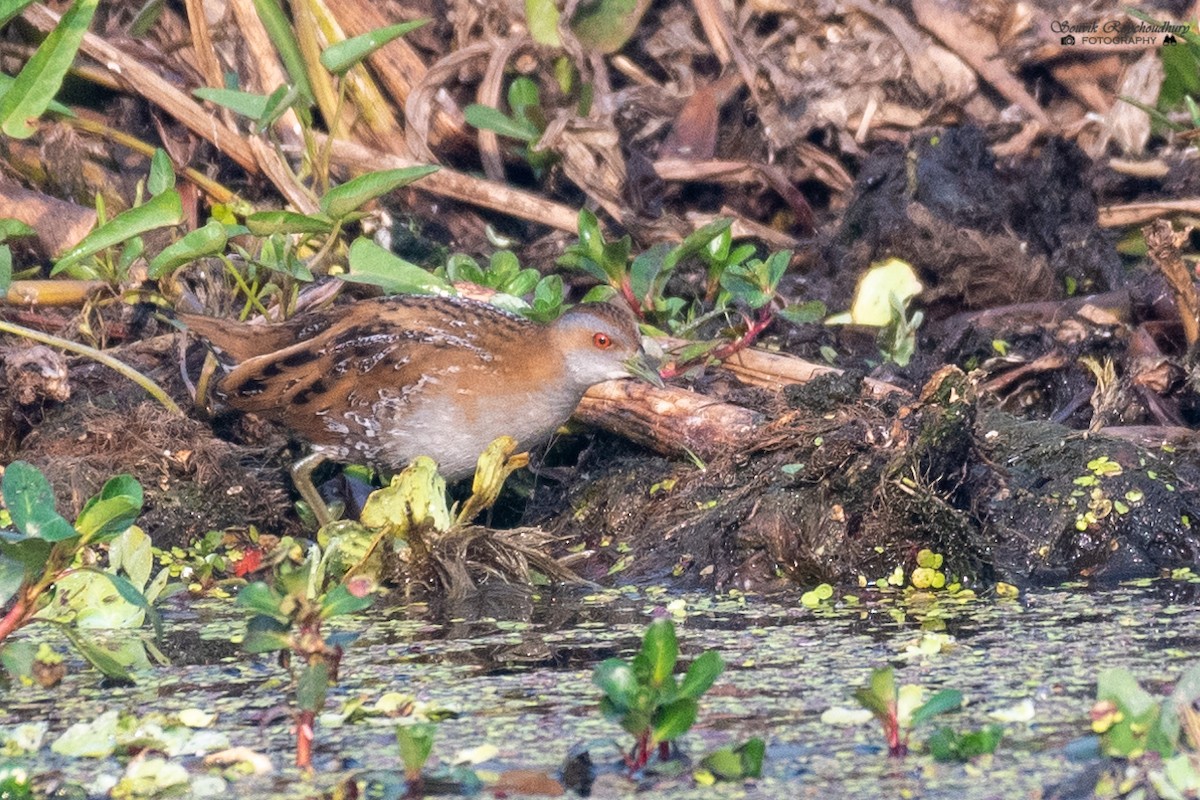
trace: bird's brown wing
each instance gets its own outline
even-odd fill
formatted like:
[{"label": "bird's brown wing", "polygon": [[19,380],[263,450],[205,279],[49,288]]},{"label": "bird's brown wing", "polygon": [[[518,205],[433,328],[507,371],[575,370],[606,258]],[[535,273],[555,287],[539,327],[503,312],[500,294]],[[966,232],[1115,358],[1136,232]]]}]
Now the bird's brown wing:
[{"label": "bird's brown wing", "polygon": [[233,362],[240,363],[261,355],[283,350],[329,327],[335,319],[330,310],[310,313],[281,324],[259,325],[212,317],[178,312],[177,318],[193,333],[205,339]]},{"label": "bird's brown wing", "polygon": [[370,415],[372,405],[386,397],[399,407],[422,393],[428,376],[447,376],[449,367],[487,369],[495,356],[476,343],[480,330],[474,326],[454,327],[443,313],[434,313],[414,304],[365,301],[350,307],[352,311],[309,339],[247,359],[221,380],[220,391],[232,407],[270,417],[299,430],[306,439],[319,444],[330,437],[319,418],[328,415],[341,421],[351,414]]}]

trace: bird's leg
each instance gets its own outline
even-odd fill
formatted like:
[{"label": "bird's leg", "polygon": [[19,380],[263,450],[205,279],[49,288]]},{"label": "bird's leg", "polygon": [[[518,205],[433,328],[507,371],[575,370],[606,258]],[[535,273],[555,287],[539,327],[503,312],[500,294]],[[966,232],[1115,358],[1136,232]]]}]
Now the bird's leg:
[{"label": "bird's leg", "polygon": [[294,486],[315,515],[319,526],[324,526],[333,520],[327,506],[313,482],[312,477],[314,470],[326,460],[326,456],[318,452],[313,452],[295,462],[291,468],[291,473]]}]

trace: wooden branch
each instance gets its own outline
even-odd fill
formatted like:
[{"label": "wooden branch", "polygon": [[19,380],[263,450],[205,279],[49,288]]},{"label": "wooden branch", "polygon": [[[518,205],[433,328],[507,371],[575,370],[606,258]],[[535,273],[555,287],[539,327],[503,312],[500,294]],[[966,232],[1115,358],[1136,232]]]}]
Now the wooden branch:
[{"label": "wooden branch", "polygon": [[746,444],[748,437],[763,420],[761,415],[744,408],[676,387],[658,388],[633,379],[601,383],[590,389],[575,412],[575,418],[585,423],[614,433],[657,452],[669,455],[694,454],[702,459],[710,459],[720,454],[733,451]]}]

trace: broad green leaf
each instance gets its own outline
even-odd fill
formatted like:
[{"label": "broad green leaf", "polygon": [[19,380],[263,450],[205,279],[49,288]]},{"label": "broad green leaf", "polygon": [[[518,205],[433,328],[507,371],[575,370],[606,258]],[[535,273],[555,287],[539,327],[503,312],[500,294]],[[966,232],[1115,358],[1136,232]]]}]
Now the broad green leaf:
[{"label": "broad green leaf", "polygon": [[618,658],[610,658],[597,665],[594,670],[592,681],[613,704],[619,713],[631,707],[635,701],[638,685],[633,671],[628,663]]},{"label": "broad green leaf", "polygon": [[659,618],[651,622],[644,636],[641,653],[647,657],[650,673],[650,682],[655,688],[664,686],[674,671],[678,656],[678,645],[673,621],[668,618]]},{"label": "broad green leaf", "polygon": [[826,316],[827,309],[824,303],[818,300],[790,305],[777,312],[778,316],[796,325],[812,324],[818,322]]},{"label": "broad green leaf", "polygon": [[360,237],[351,246],[348,257],[349,273],[340,277],[350,282],[363,283],[382,287],[388,294],[409,293],[450,295],[455,293],[451,286],[433,274],[397,256],[366,238]]},{"label": "broad green leaf", "polygon": [[1097,679],[1097,700],[1108,700],[1119,704],[1126,713],[1134,717],[1140,717],[1158,704],[1158,700],[1152,695],[1140,686],[1134,675],[1127,669],[1119,666],[1102,670]]},{"label": "broad green leaf", "polygon": [[437,725],[427,722],[423,723],[404,724],[397,726],[397,740],[399,747],[401,759],[407,774],[411,776],[419,775],[431,753]]},{"label": "broad green leaf", "polygon": [[939,728],[926,742],[926,747],[935,760],[941,762],[965,762],[982,755],[994,752],[1003,736],[1003,729],[1000,725],[992,724],[980,730],[959,735],[949,727]]},{"label": "broad green leaf", "polygon": [[1160,732],[1173,750],[1177,745],[1181,727],[1180,708],[1193,708],[1200,697],[1200,663],[1195,663],[1185,670],[1176,683],[1173,691],[1169,698],[1163,705],[1159,725]]},{"label": "broad green leaf", "polygon": [[677,691],[677,696],[697,699],[707,691],[724,669],[724,663],[717,652],[711,650],[704,653],[692,662],[686,674]]},{"label": "broad green leaf", "polygon": [[710,771],[719,779],[730,781],[739,780],[744,777],[742,759],[740,754],[736,753],[732,747],[725,747],[712,752],[705,756],[700,763],[702,767]]},{"label": "broad green leaf", "polygon": [[26,574],[32,576],[39,576],[43,574],[46,564],[53,549],[56,545],[42,539],[26,538],[21,534],[0,529],[0,554],[9,559],[21,565]]},{"label": "broad green leaf", "polygon": [[105,537],[114,536],[124,531],[135,522],[142,509],[143,495],[140,485],[131,476],[125,475],[114,478],[107,482],[101,493],[87,501],[76,520],[75,529],[87,540],[101,540]]},{"label": "broad green leaf", "polygon": [[656,743],[673,740],[688,731],[695,722],[698,711],[698,703],[692,698],[681,698],[661,708],[655,716],[655,722],[651,736],[652,743]]},{"label": "broad green leaf", "polygon": [[665,243],[658,243],[636,256],[630,267],[630,287],[635,298],[642,302],[648,298],[666,262],[667,256],[672,249],[670,245]]},{"label": "broad green leaf", "polygon": [[291,640],[287,625],[268,615],[258,615],[249,619],[242,647],[249,653],[263,653],[291,649]]},{"label": "broad green leaf", "polygon": [[315,103],[314,96],[309,80],[306,63],[293,28],[278,0],[253,0],[256,11],[282,61],[292,83],[310,107]]},{"label": "broad green leaf", "polygon": [[269,98],[266,96],[233,89],[206,87],[194,89],[193,94],[199,99],[208,101],[229,109],[256,122],[264,117],[267,107]]},{"label": "broad green leaf", "polygon": [[60,89],[64,77],[71,66],[98,5],[98,0],[76,0],[26,64],[0,100],[0,129],[6,135],[20,139],[28,138],[36,131],[30,124],[42,115]]},{"label": "broad green leaf", "polygon": [[51,744],[51,749],[55,754],[77,758],[105,758],[115,753],[120,726],[120,711],[110,710],[102,713],[91,722],[78,722],[73,724]]},{"label": "broad green leaf", "polygon": [[3,299],[7,294],[12,281],[12,255],[10,247],[5,243],[0,246],[0,299]]},{"label": "broad green leaf", "polygon": [[766,750],[765,741],[758,737],[752,737],[736,749],[742,759],[743,765],[743,777],[756,778],[761,776],[763,763]]},{"label": "broad green leaf", "polygon": [[540,44],[555,47],[562,45],[558,30],[560,14],[554,0],[525,0],[526,25],[532,38]]},{"label": "broad green leaf", "polygon": [[410,184],[438,170],[438,166],[425,165],[397,169],[378,171],[364,174],[326,192],[318,201],[321,211],[336,220],[342,219],[362,208],[365,204],[397,189]]},{"label": "broad green leaf", "polygon": [[374,599],[371,593],[361,597],[355,596],[344,584],[340,584],[325,595],[322,601],[320,614],[322,618],[329,618],[354,613],[365,609],[371,606]]},{"label": "broad green leaf", "polygon": [[38,469],[25,461],[15,461],[7,467],[4,474],[2,488],[3,497],[14,527],[25,536],[50,542],[57,542],[77,536],[77,531],[55,511],[55,498],[50,484]]},{"label": "broad green leaf", "polygon": [[32,236],[36,235],[36,231],[28,225],[14,218],[0,218],[0,242],[6,242],[12,239]]},{"label": "broad green leaf", "polygon": [[649,4],[648,0],[597,0],[591,3],[581,3],[570,23],[570,27],[585,47],[606,54],[614,53],[621,49],[633,34]]},{"label": "broad green leaf", "polygon": [[722,748],[709,754],[701,761],[701,765],[722,780],[737,780],[760,777],[765,753],[765,743],[761,738],[755,737],[734,747]]},{"label": "broad green leaf", "polygon": [[313,712],[319,712],[323,708],[327,691],[330,683],[328,664],[322,660],[306,665],[298,678],[296,690],[296,704],[302,710]]},{"label": "broad green leaf", "polygon": [[683,241],[668,254],[664,260],[663,269],[668,271],[684,260],[706,249],[715,241],[723,239],[725,243],[725,253],[728,251],[729,234],[732,224],[732,219],[726,218],[719,218],[703,226],[687,236]]},{"label": "broad green leaf", "polygon": [[479,104],[469,104],[463,110],[464,117],[468,123],[479,129],[490,130],[500,135],[530,144],[535,143],[541,136],[541,131],[527,121],[510,117],[497,109]]},{"label": "broad green leaf", "polygon": [[78,652],[98,670],[108,678],[125,682],[132,683],[132,676],[129,670],[112,656],[91,642],[90,638],[91,632],[79,629],[72,625],[54,622],[61,633],[69,639]]},{"label": "broad green leaf", "polygon": [[[77,115],[67,106],[56,100],[52,100],[47,106],[47,110],[54,113],[67,118],[76,118]],[[4,96],[15,81],[15,77],[0,73],[0,99]]]},{"label": "broad green leaf", "polygon": [[142,205],[123,212],[93,231],[61,258],[52,269],[52,275],[67,269],[87,257],[107,248],[152,230],[179,225],[183,219],[182,203],[178,191],[170,190],[152,198]]},{"label": "broad green leaf", "polygon": [[169,156],[162,148],[156,148],[151,161],[151,167],[146,187],[152,196],[174,188],[176,181],[176,177],[173,165]]},{"label": "broad green leaf", "polygon": [[419,19],[382,28],[344,40],[328,47],[319,57],[323,66],[335,75],[341,75],[383,46],[404,35],[427,24],[430,19]]},{"label": "broad green leaf", "polygon": [[4,608],[20,588],[25,579],[26,571],[25,566],[20,562],[0,552],[0,608]]},{"label": "broad green leaf", "polygon": [[526,121],[543,130],[537,125],[537,121],[530,116],[542,117],[540,94],[537,83],[527,77],[522,76],[517,78],[510,84],[507,96],[509,107],[515,117]]},{"label": "broad green leaf", "polygon": [[202,258],[222,253],[228,241],[226,225],[212,218],[205,226],[190,232],[180,239],[163,249],[148,265],[148,276],[153,279],[159,279],[171,274],[178,268]]},{"label": "broad green leaf", "polygon": [[783,250],[772,254],[765,262],[767,286],[772,292],[777,288],[790,263],[793,254],[791,250]]},{"label": "broad green leaf", "polygon": [[5,25],[21,13],[27,7],[32,4],[33,0],[3,0],[0,4],[0,26]]},{"label": "broad green leaf", "polygon": [[333,230],[333,221],[325,218],[305,215],[289,211],[263,211],[253,213],[245,219],[246,228],[255,236],[269,236],[277,234],[327,234]]},{"label": "broad green leaf", "polygon": [[107,578],[125,601],[142,610],[154,628],[156,641],[161,641],[163,635],[161,618],[157,611],[146,599],[140,590],[124,577],[111,572],[96,569],[95,571]]},{"label": "broad green leaf", "polygon": [[[26,640],[13,641],[10,637],[0,648],[0,667],[10,678],[27,678],[32,679],[32,669],[37,649],[32,641]],[[0,686],[6,686],[5,676],[0,675]]]},{"label": "broad green leaf", "polygon": [[963,699],[962,692],[951,688],[940,691],[913,712],[910,722],[911,727],[915,727],[924,721],[934,716],[956,710],[961,707]]},{"label": "broad green leaf", "polygon": [[293,86],[284,85],[279,87],[267,97],[267,101],[256,125],[256,130],[260,133],[268,129],[302,98],[300,90]]},{"label": "broad green leaf", "polygon": [[869,685],[855,690],[854,697],[860,705],[872,712],[878,719],[886,721],[895,712],[897,701],[897,691],[895,685],[893,668],[887,667],[873,670],[870,677]]},{"label": "broad green leaf", "polygon": [[286,615],[282,613],[280,608],[284,597],[264,582],[258,581],[247,585],[239,591],[236,603],[258,614],[282,620],[286,619]]}]

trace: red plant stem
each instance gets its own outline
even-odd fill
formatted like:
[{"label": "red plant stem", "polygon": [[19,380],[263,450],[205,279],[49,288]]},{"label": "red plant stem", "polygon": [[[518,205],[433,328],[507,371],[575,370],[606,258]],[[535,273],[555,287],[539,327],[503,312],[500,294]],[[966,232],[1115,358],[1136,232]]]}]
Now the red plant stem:
[{"label": "red plant stem", "polygon": [[644,319],[644,315],[641,302],[634,294],[629,276],[627,274],[621,279],[620,292],[638,319],[640,320]]},{"label": "red plant stem", "polygon": [[[752,345],[757,338],[773,321],[774,314],[769,307],[765,307],[759,311],[756,321],[748,322],[746,331],[735,340],[714,349],[706,353],[701,358],[723,360]],[[679,376],[689,368],[689,363],[682,364],[670,363],[659,370],[660,377],[665,380]]]},{"label": "red plant stem", "polygon": [[649,760],[650,750],[650,731],[646,730],[640,734],[629,759],[627,759],[627,764],[631,773],[637,772],[646,766]]},{"label": "red plant stem", "polygon": [[670,758],[671,750],[670,742],[664,741],[665,742],[660,742],[658,747],[659,753],[658,753],[660,761],[666,761]]},{"label": "red plant stem", "polygon": [[296,726],[296,765],[301,768],[310,771],[312,770],[312,746],[314,738],[315,712],[304,710],[299,713]]},{"label": "red plant stem", "polygon": [[14,605],[4,616],[0,621],[0,642],[2,642],[7,636],[24,623],[27,612],[30,606],[24,598],[17,601]]}]

